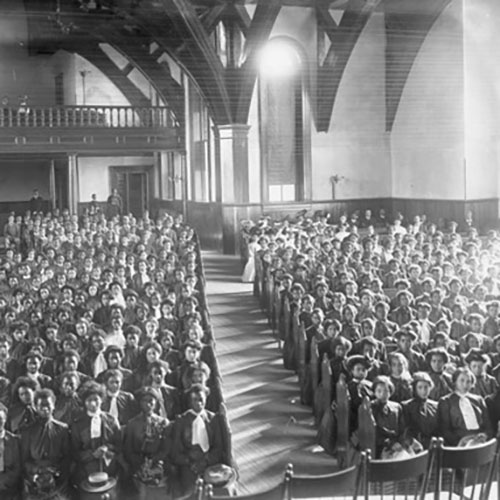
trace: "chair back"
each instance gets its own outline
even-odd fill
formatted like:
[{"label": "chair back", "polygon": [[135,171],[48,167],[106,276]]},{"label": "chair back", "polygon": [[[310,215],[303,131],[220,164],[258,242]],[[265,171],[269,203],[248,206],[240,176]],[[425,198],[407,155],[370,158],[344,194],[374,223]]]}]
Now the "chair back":
[{"label": "chair back", "polygon": [[492,439],[485,443],[468,447],[448,447],[444,446],[442,437],[434,442],[437,456],[437,471],[435,489],[435,500],[444,498],[453,499],[451,498],[487,500],[489,496],[492,482],[495,478],[498,483],[499,446],[497,439]]},{"label": "chair back", "polygon": [[365,396],[358,410],[358,435],[359,445],[361,450],[373,450],[375,453],[376,427],[374,418],[372,413],[370,400],[368,396]]},{"label": "chair back", "polygon": [[318,344],[316,338],[313,338],[311,342],[310,351],[310,360],[311,380],[313,391],[317,390],[319,382],[319,359]]},{"label": "chair back", "polygon": [[348,391],[345,374],[341,374],[339,380],[336,385],[336,404],[337,438],[337,456],[341,467],[347,465],[347,456],[349,444],[350,424],[350,397]]},{"label": "chair back", "polygon": [[283,324],[283,338],[282,340],[288,339],[290,337],[291,327],[291,317],[290,302],[288,298],[289,297],[285,297],[283,307],[283,318],[282,316]]},{"label": "chair back", "polygon": [[195,487],[191,494],[187,499],[188,500],[203,500],[204,492],[204,484],[203,479],[199,478],[198,478],[196,482]]},{"label": "chair back", "polygon": [[[291,465],[288,465],[282,481],[277,485],[269,489],[254,494],[231,496],[235,500],[288,500],[290,497],[290,481],[292,472]],[[217,496],[213,494],[213,489],[212,485],[206,485],[203,500],[226,500],[228,496]]]},{"label": "chair back", "polygon": [[344,470],[330,474],[322,475],[306,475],[296,476],[292,474],[290,486],[290,500],[312,498],[316,499],[323,498],[328,498],[353,497],[356,489],[356,485],[360,478],[362,473],[360,467],[354,466]]},{"label": "chair back", "polygon": [[409,458],[398,460],[371,460],[371,449],[362,454],[363,482],[357,486],[363,489],[363,495],[360,497],[365,499],[391,496],[400,499],[423,499],[429,488],[429,480],[433,467],[435,454],[433,450],[423,452]]},{"label": "chair back", "polygon": [[270,325],[272,326],[273,317],[274,297],[273,293],[274,291],[274,277],[271,271],[268,267],[266,274],[266,312],[268,319]]},{"label": "chair back", "polygon": [[321,378],[321,396],[319,400],[320,404],[317,409],[317,418],[320,422],[325,413],[330,409],[332,401],[332,374],[330,362],[326,353],[324,353],[321,362],[320,368]]}]

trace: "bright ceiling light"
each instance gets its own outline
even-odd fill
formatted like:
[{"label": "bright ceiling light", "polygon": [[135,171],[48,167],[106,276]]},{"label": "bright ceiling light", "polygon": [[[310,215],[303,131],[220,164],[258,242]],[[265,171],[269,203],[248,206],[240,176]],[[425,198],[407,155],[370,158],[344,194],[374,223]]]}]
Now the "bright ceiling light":
[{"label": "bright ceiling light", "polygon": [[296,50],[289,42],[282,40],[274,40],[265,45],[261,51],[259,61],[259,67],[262,74],[266,76],[275,77],[284,77],[292,75],[297,72],[300,66],[300,58]]}]

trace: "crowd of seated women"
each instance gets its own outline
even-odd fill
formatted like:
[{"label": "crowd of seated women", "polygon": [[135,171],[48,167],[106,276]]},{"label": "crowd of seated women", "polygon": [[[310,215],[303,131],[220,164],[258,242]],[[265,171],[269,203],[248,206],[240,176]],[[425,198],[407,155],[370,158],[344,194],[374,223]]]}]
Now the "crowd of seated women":
[{"label": "crowd of seated women", "polygon": [[5,500],[25,498],[77,498],[79,489],[95,472],[117,480],[121,498],[146,498],[148,488],[154,486],[177,498],[189,491],[208,467],[229,461],[227,426],[204,291],[204,282],[196,234],[178,217],[163,215],[152,221],[147,213],[141,218],[117,215],[109,219],[97,209],[78,218],[66,211],[9,218],[8,224],[21,225],[24,231],[7,231],[6,253],[0,259],[0,499]]},{"label": "crowd of seated women", "polygon": [[[399,214],[392,224],[374,219],[369,211],[365,215],[332,221],[326,214],[274,221],[266,217],[255,223],[246,220],[242,231],[249,255],[243,277],[246,282],[255,278],[255,290],[262,296],[274,293],[276,298],[271,308],[282,338],[285,367],[298,372],[308,391],[302,402],[314,406],[313,395],[326,372],[330,377],[329,411],[320,416],[321,421],[334,417],[339,404],[336,390],[340,381],[345,381],[350,409],[349,436],[351,446],[359,446],[359,413],[364,402],[368,402],[374,428],[376,457],[391,457],[427,448],[432,437],[442,437],[447,446],[462,446],[481,442],[496,435],[500,414],[500,236],[493,230],[480,237],[469,218],[460,232],[454,221],[441,228],[419,216],[406,226]],[[310,367],[315,354],[328,369],[315,377],[301,377],[300,366]],[[292,323],[300,324],[305,346],[301,355],[300,342]]]}]

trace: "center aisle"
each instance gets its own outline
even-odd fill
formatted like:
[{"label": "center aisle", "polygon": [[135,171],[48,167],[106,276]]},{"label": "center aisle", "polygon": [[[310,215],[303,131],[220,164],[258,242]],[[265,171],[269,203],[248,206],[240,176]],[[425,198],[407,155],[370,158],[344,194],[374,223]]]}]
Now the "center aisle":
[{"label": "center aisle", "polygon": [[336,470],[336,461],[315,444],[316,430],[310,409],[301,406],[299,402],[299,389],[296,375],[284,369],[278,346],[252,292],[252,285],[240,283],[240,261],[238,257],[222,255],[214,252],[203,252],[207,286],[207,296],[216,343],[217,358],[223,379],[223,387],[233,438],[233,454],[240,470],[240,493],[254,493],[275,485],[281,480],[286,464],[292,462],[296,473],[324,474]]}]

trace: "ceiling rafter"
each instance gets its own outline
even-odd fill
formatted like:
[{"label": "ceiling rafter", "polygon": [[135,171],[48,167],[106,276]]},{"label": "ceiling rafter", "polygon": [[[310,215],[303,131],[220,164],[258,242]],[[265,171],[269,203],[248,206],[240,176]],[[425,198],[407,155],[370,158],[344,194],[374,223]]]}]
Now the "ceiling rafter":
[{"label": "ceiling rafter", "polygon": [[[160,2],[167,11],[174,7],[182,23],[192,39],[192,43],[187,44],[187,50],[193,58],[189,65],[203,64],[208,81],[198,80],[198,84],[206,96],[210,99],[212,95],[211,109],[217,113],[216,118],[219,124],[223,124],[232,123],[231,100],[225,83],[224,72],[224,68],[192,4],[187,0],[160,0]],[[207,89],[207,85],[215,85],[215,88]],[[208,89],[211,93],[206,93]]]},{"label": "ceiling rafter", "polygon": [[244,50],[243,62],[240,68],[227,68],[226,80],[232,96],[232,103],[233,115],[236,123],[247,123],[253,92],[258,74],[258,62],[257,62],[259,51],[270,36],[282,6],[280,0],[259,0],[248,28]]}]

